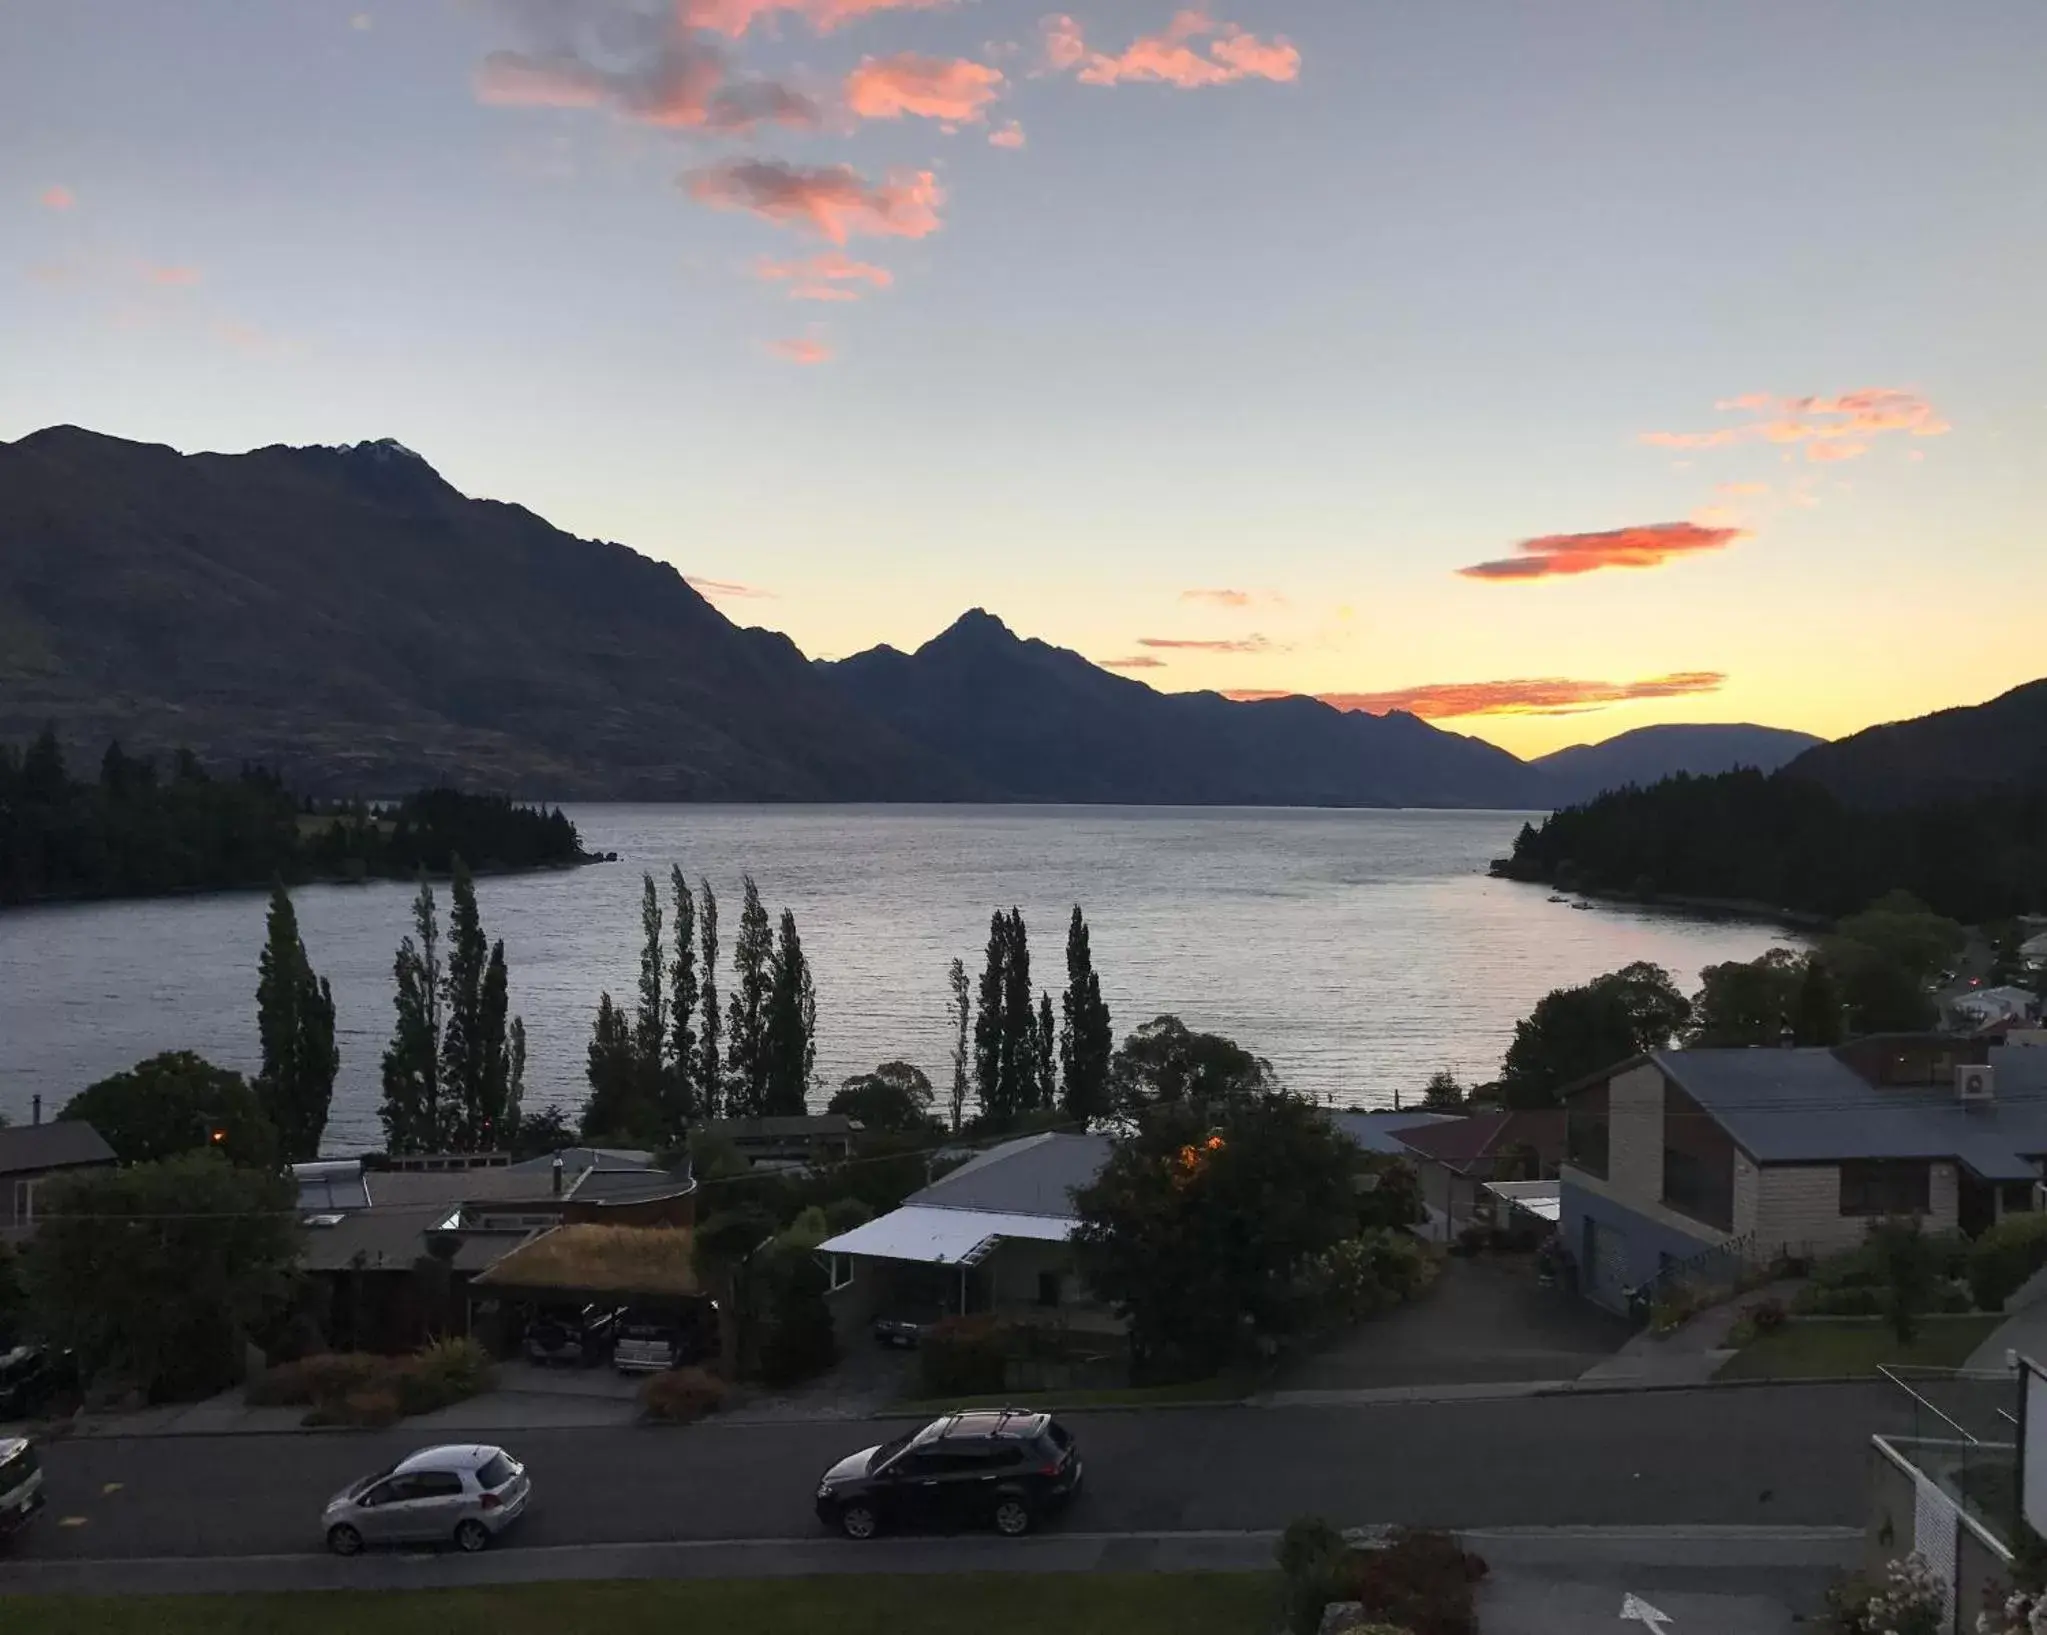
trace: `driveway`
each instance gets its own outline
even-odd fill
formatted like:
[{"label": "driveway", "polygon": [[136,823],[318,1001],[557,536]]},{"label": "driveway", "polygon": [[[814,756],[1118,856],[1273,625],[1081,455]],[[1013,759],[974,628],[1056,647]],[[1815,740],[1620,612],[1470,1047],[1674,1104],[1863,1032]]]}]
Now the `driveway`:
[{"label": "driveway", "polygon": [[1630,1325],[1558,1289],[1540,1288],[1525,1267],[1478,1258],[1448,1257],[1436,1284],[1418,1301],[1362,1324],[1313,1353],[1284,1365],[1272,1386],[1280,1391],[1335,1391],[1417,1386],[1462,1385],[1572,1380],[1618,1349],[1633,1331]]}]

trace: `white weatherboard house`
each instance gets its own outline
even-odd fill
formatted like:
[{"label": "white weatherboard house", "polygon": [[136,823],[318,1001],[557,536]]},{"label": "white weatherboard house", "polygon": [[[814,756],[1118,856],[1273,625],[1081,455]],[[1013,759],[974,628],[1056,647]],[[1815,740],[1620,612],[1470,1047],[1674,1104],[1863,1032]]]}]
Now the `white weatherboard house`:
[{"label": "white weatherboard house", "polygon": [[1601,1305],[1624,1311],[1629,1290],[1717,1255],[1764,1263],[1778,1253],[1824,1254],[1852,1247],[1883,1217],[1916,1215],[1931,1229],[1975,1234],[2006,1214],[2033,1210],[2047,1147],[2047,1051],[2002,1047],[1948,1035],[1875,1036],[1834,1048],[1661,1050],[1617,1065],[1565,1092],[1566,1152],[1560,1183],[1560,1241],[1576,1260],[1580,1291]]},{"label": "white weatherboard house", "polygon": [[848,1338],[875,1318],[891,1311],[955,1312],[1024,1311],[1072,1315],[1090,1308],[1073,1272],[1068,1240],[1078,1219],[1072,1192],[1096,1179],[1112,1148],[1106,1137],[1048,1133],[1011,1140],[983,1152],[908,1199],[903,1206],[823,1243],[819,1250],[832,1267],[831,1306],[840,1335]]}]

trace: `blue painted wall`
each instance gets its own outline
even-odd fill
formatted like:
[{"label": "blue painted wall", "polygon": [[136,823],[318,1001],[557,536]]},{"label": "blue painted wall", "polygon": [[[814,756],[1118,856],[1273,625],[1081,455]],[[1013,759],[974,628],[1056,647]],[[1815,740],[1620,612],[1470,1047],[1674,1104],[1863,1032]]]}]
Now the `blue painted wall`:
[{"label": "blue painted wall", "polygon": [[[1566,1178],[1560,1188],[1559,1240],[1578,1264],[1578,1292],[1605,1308],[1626,1315],[1625,1289],[1653,1277],[1661,1269],[1663,1255],[1682,1262],[1721,1240],[1718,1235],[1694,1236],[1647,1217],[1578,1186]],[[1595,1221],[1602,1235],[1611,1231],[1619,1249],[1603,1267],[1585,1264],[1585,1220]]]}]

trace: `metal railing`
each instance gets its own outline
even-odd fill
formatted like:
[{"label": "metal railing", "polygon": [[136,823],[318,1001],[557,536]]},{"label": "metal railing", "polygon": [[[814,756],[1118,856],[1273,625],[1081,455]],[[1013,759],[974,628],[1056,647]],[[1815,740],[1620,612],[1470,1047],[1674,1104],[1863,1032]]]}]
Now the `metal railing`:
[{"label": "metal railing", "polygon": [[1888,1435],[1882,1439],[1945,1493],[1975,1523],[2007,1547],[2015,1535],[2020,1506],[2017,1431],[2018,1378],[2008,1372],[1881,1365],[1878,1373],[1910,1401],[1913,1425],[1910,1434]]}]

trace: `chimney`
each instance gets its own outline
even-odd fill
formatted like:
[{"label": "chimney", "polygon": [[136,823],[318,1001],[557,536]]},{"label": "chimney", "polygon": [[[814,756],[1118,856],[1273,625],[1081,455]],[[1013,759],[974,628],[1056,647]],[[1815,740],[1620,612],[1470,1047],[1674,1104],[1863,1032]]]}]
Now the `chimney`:
[{"label": "chimney", "polygon": [[38,1093],[32,1096],[32,1124],[39,1125],[42,1121],[42,1096]]},{"label": "chimney", "polygon": [[554,1157],[551,1166],[552,1188],[553,1194],[558,1197],[562,1194],[564,1181],[564,1164],[561,1156],[558,1152]]}]

